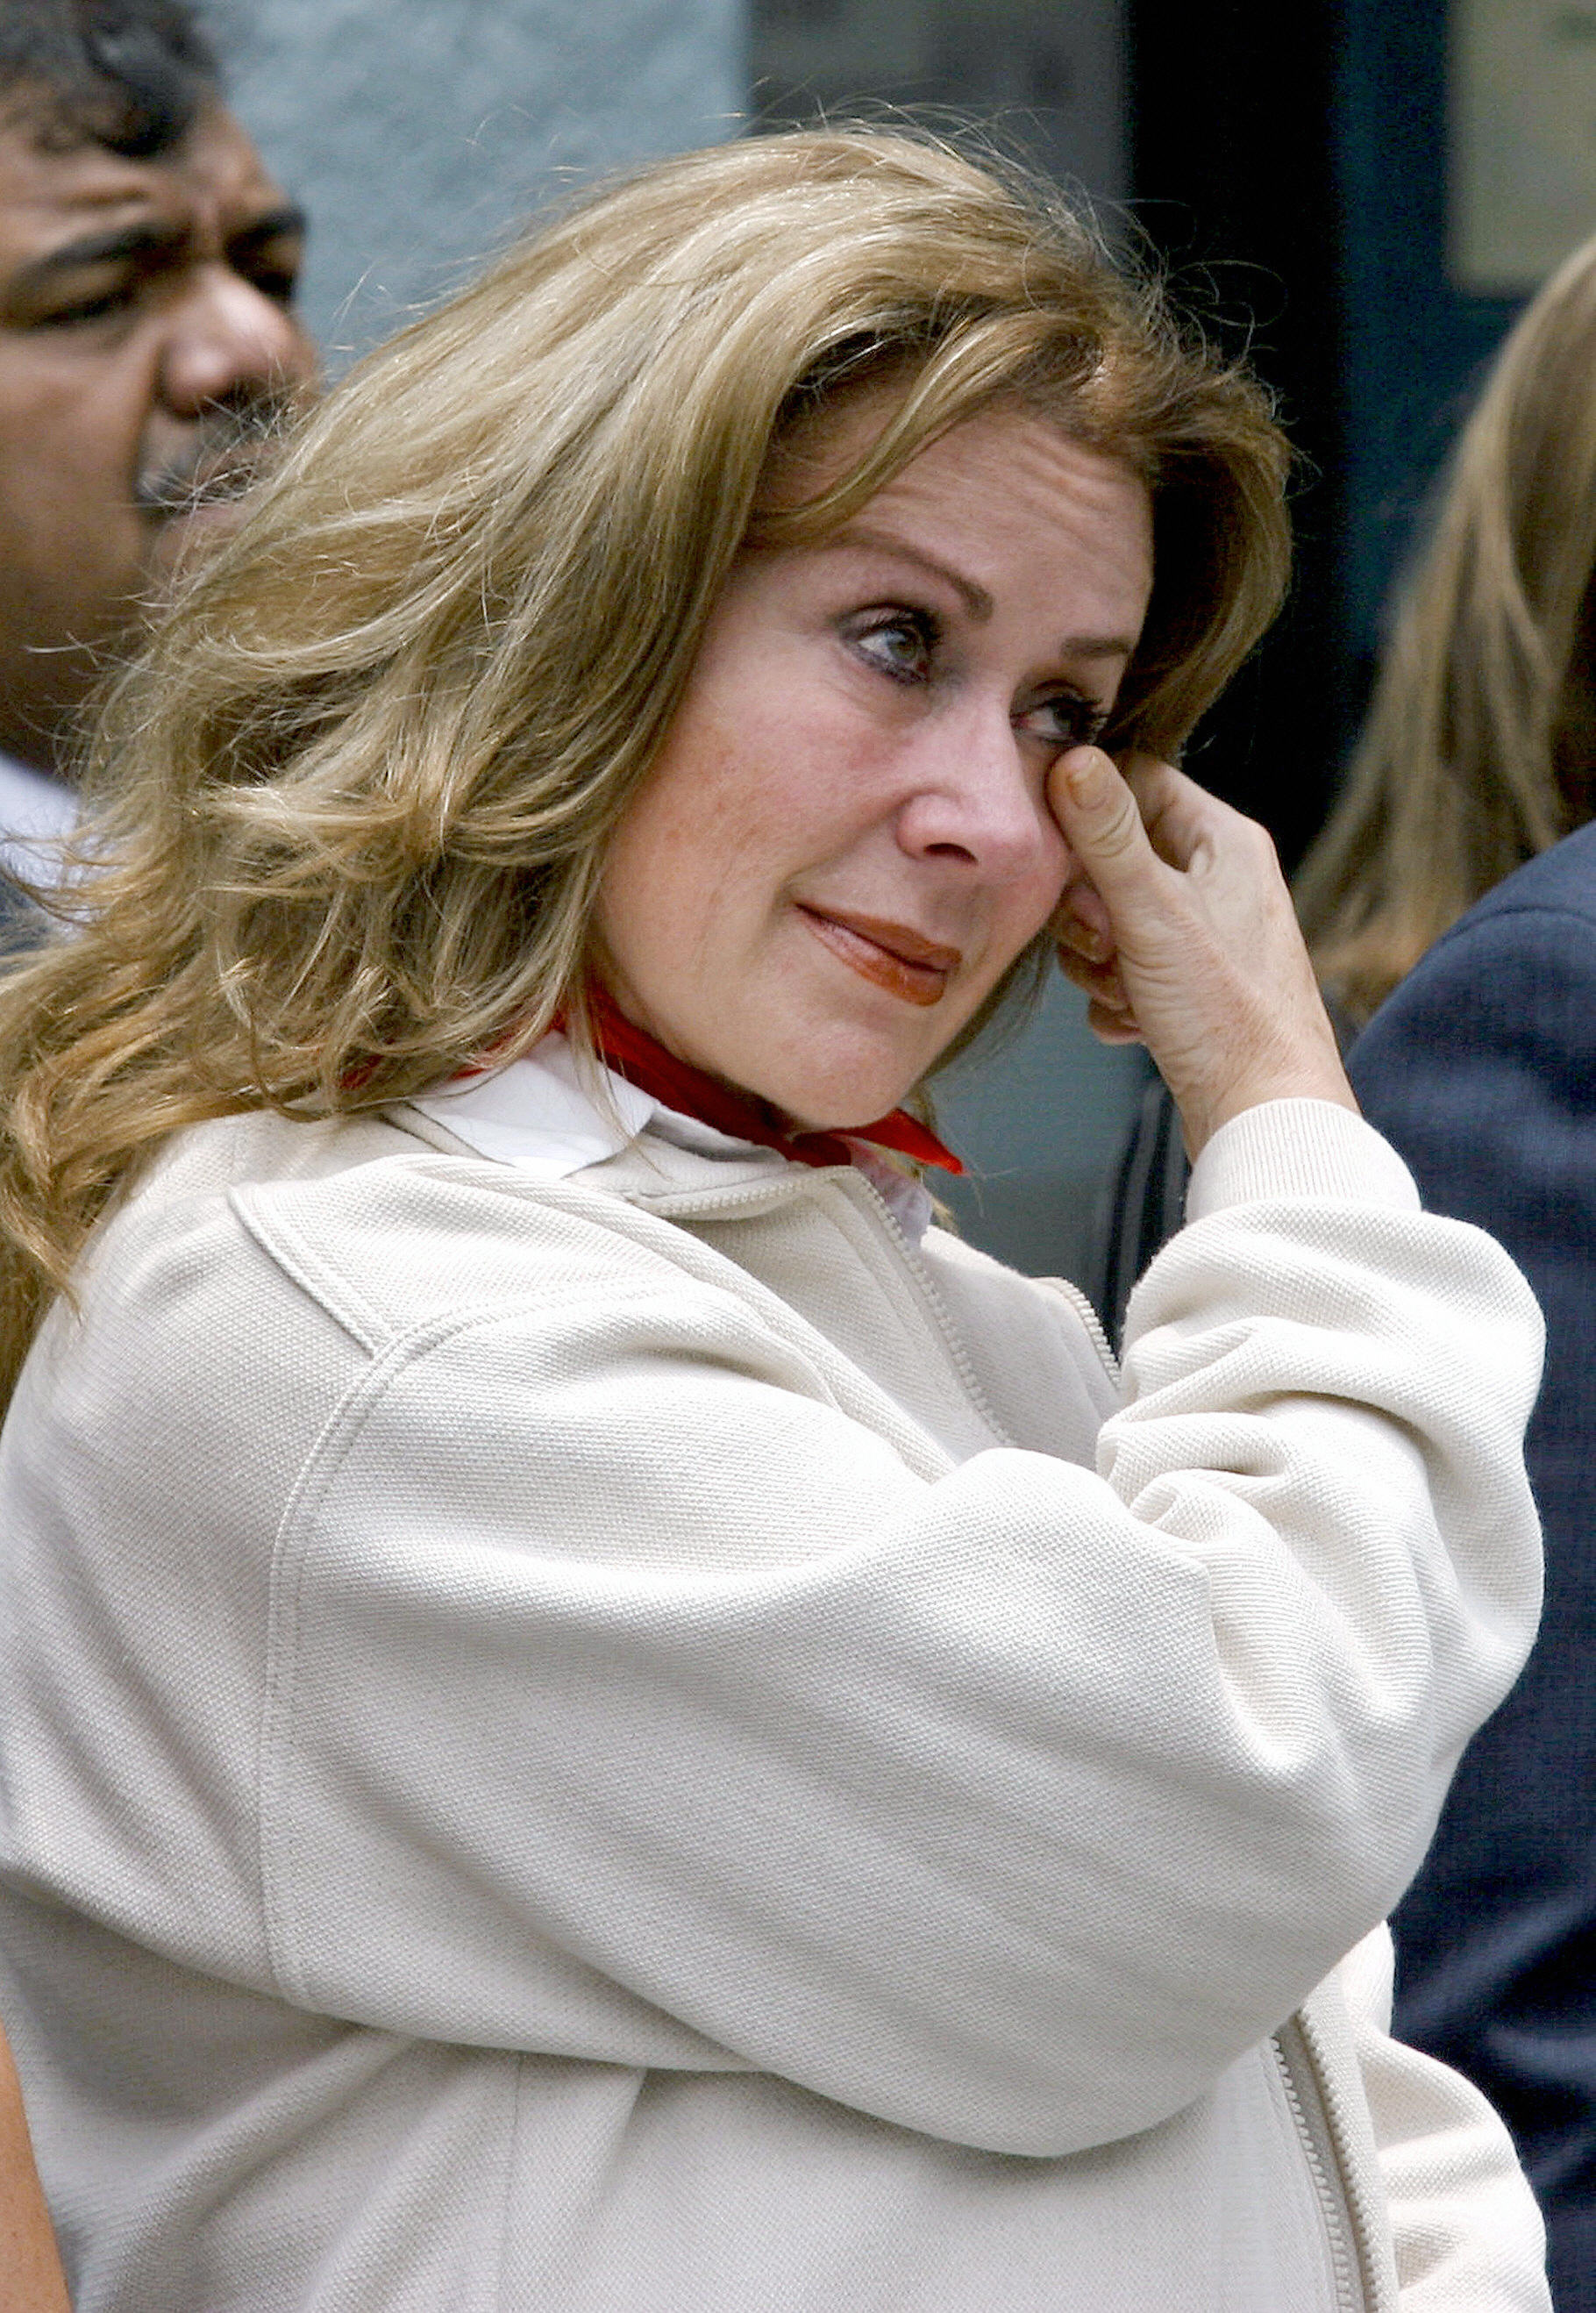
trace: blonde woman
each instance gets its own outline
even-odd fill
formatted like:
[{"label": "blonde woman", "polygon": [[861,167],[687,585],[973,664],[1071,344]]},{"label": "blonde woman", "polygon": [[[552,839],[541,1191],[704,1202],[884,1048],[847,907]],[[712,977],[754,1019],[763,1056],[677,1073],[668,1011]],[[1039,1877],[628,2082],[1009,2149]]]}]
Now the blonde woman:
[{"label": "blonde woman", "polygon": [[[810,2309],[1545,2308],[1538,2220],[1500,2125],[1473,2090],[1386,2036],[1383,1914],[1420,1855],[1459,1747],[1510,1683],[1533,1627],[1537,1555],[1517,1444],[1537,1371],[1533,1306],[1488,1239],[1421,1215],[1402,1166],[1357,1117],[1266,839],[1163,763],[1267,620],[1283,577],[1282,446],[1256,389],[1191,345],[1067,215],[946,151],[886,134],[782,136],[665,163],[582,205],[354,375],[310,427],[120,695],[101,744],[121,793],[92,837],[75,931],[0,987],[5,1322],[16,1385],[0,1455],[7,1548],[0,1584],[0,1941],[45,2173],[83,2312]],[[953,1161],[906,1098],[1057,953],[1107,1033],[1146,1036],[1199,1149],[1194,1222],[1148,1278],[1117,1376],[1077,1296],[1010,1275],[936,1229],[919,1169]]]},{"label": "blonde woman", "polygon": [[1444,930],[1502,879],[1596,814],[1596,239],[1577,250],[1530,304],[1504,344],[1444,476],[1433,529],[1403,590],[1369,715],[1340,803],[1297,878],[1298,911],[1325,983],[1360,1025]]}]

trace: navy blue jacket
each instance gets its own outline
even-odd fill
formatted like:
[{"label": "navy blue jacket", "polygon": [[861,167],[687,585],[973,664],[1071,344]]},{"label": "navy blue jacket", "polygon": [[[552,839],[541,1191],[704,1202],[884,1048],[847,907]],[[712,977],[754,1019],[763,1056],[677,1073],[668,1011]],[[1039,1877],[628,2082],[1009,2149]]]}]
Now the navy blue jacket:
[{"label": "navy blue jacket", "polygon": [[1546,1528],[1548,1590],[1542,1631],[1521,1682],[1468,1750],[1425,1867],[1394,1919],[1399,1955],[1397,2032],[1473,2077],[1509,2121],[1548,2220],[1554,2296],[1560,2313],[1596,2313],[1596,822],[1509,876],[1438,942],[1374,1018],[1352,1051],[1351,1076],[1368,1116],[1409,1161],[1429,1208],[1478,1223],[1502,1241],[1529,1277],[1548,1320],[1548,1367],[1528,1442],[1529,1467]]}]

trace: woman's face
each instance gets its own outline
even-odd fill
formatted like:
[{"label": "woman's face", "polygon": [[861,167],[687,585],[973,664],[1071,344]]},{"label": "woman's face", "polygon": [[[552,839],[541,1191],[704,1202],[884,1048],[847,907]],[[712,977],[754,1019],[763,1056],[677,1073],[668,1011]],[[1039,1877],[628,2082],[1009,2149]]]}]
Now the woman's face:
[{"label": "woman's face", "polygon": [[[980,1006],[1057,906],[1074,863],[1044,796],[1052,765],[1101,726],[1140,632],[1153,578],[1151,509],[1141,481],[1036,416],[1002,409],[972,418],[931,445],[821,545],[746,550],[723,590],[656,764],[618,831],[607,862],[597,919],[602,972],[621,1009],[680,1058],[770,1102],[795,1124],[841,1129],[873,1121],[900,1101]],[[858,453],[888,411],[880,394],[863,397],[807,448],[800,497]]]}]

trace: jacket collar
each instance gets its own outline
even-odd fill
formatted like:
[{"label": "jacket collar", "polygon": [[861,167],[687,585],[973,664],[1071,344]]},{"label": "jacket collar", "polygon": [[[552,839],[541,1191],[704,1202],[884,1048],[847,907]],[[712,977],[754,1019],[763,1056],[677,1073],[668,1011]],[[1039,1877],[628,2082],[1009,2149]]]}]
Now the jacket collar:
[{"label": "jacket collar", "polygon": [[[583,1069],[566,1039],[556,1031],[521,1058],[491,1074],[460,1077],[407,1104],[480,1155],[547,1182],[559,1181],[621,1155],[644,1135],[715,1163],[745,1168],[752,1162],[776,1175],[804,1171],[790,1160],[667,1107],[662,1102],[601,1066]],[[918,1241],[934,1211],[926,1189],[861,1143],[855,1160],[910,1239]]]}]

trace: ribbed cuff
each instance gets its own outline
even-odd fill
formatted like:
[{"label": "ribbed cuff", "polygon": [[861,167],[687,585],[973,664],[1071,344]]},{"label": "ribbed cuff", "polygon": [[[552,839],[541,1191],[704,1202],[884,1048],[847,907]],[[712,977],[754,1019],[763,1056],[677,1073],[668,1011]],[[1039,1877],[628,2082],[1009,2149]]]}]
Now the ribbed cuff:
[{"label": "ribbed cuff", "polygon": [[1334,1103],[1307,1097],[1269,1101],[1245,1111],[1215,1131],[1195,1165],[1188,1193],[1186,1214],[1188,1222],[1237,1204],[1284,1197],[1320,1199],[1411,1210],[1418,1209],[1419,1195],[1409,1172],[1394,1149],[1357,1114]]}]

